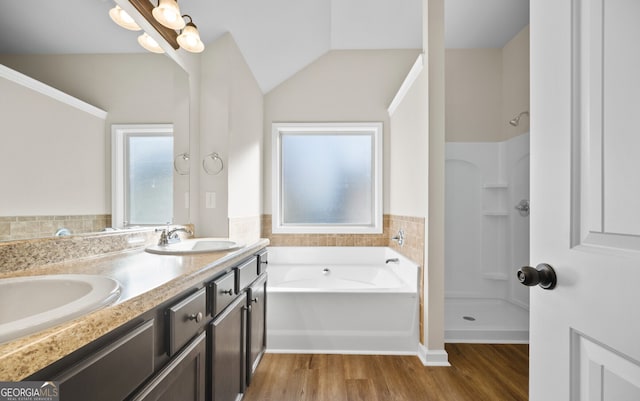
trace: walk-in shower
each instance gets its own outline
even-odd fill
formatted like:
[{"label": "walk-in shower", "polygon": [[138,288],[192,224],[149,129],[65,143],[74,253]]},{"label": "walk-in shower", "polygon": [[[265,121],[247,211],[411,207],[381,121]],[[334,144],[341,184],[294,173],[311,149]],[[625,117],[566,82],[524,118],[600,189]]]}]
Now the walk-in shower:
[{"label": "walk-in shower", "polygon": [[516,272],[518,268],[529,263],[529,203],[529,133],[501,142],[451,142],[446,144],[445,225],[445,342],[528,342],[528,290],[517,282]]}]

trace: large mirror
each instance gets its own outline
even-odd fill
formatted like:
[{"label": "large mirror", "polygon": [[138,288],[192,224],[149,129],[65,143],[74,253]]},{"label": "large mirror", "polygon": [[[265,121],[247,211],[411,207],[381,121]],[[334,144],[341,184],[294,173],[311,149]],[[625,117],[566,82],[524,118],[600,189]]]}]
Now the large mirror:
[{"label": "large mirror", "polygon": [[[0,108],[11,111],[11,116],[3,115],[4,128],[0,136],[0,241],[53,236],[63,227],[73,234],[101,231],[112,226],[112,126],[118,124],[172,124],[174,136],[172,162],[176,155],[189,153],[189,75],[168,57],[147,52],[138,46],[137,39],[141,32],[128,31],[114,24],[107,13],[116,3],[103,0],[68,0],[63,3],[32,0],[4,0],[0,6],[0,64],[45,84],[106,112],[104,117],[82,111],[70,111],[58,101],[24,91],[14,84],[4,82]],[[173,223],[189,222],[188,194],[189,176],[173,172]]]}]

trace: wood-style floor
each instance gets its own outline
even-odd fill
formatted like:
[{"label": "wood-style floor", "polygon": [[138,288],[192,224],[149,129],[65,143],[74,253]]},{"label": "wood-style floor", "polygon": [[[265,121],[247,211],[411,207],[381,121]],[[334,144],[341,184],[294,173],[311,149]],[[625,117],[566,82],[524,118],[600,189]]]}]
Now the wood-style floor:
[{"label": "wood-style floor", "polygon": [[242,401],[526,401],[528,397],[528,345],[458,344],[446,344],[451,367],[424,367],[417,357],[403,356],[265,354]]}]

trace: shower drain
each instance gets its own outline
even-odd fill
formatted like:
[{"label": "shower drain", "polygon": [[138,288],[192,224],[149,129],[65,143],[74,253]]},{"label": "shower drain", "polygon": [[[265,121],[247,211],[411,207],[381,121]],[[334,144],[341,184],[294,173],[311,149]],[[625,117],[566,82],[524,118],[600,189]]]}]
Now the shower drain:
[{"label": "shower drain", "polygon": [[477,319],[471,316],[463,316],[463,319],[469,321],[474,321]]}]

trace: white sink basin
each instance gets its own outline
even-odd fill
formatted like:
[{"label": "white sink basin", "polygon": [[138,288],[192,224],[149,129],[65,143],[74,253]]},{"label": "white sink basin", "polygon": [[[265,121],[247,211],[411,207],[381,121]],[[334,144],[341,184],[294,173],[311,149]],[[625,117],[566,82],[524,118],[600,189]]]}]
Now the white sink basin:
[{"label": "white sink basin", "polygon": [[242,245],[234,241],[222,238],[197,238],[193,239],[189,239],[164,246],[158,245],[152,246],[145,249],[148,253],[171,255],[184,255],[235,250],[241,248]]},{"label": "white sink basin", "polygon": [[48,275],[0,279],[0,343],[31,334],[106,306],[116,301],[121,293],[120,284],[115,280],[107,277],[94,275]]}]

